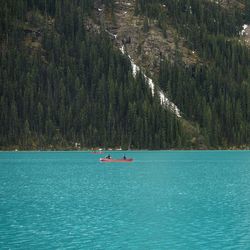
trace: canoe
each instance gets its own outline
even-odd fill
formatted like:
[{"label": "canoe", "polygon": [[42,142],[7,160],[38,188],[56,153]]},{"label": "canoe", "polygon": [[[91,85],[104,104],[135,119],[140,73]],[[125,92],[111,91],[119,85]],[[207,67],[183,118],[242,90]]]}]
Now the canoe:
[{"label": "canoe", "polygon": [[132,158],[122,159],[114,159],[110,158],[112,159],[104,158],[100,158],[100,161],[103,162],[131,162],[134,160]]}]

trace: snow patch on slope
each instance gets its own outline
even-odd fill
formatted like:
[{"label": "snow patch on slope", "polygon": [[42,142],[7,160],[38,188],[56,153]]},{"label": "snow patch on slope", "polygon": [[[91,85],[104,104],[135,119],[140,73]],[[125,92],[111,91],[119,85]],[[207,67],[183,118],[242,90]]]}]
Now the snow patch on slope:
[{"label": "snow patch on slope", "polygon": [[249,25],[245,24],[241,27],[243,28],[241,32],[240,30],[240,35],[242,35],[243,37],[244,34],[249,35],[246,33],[246,29],[249,27],[247,26]]}]

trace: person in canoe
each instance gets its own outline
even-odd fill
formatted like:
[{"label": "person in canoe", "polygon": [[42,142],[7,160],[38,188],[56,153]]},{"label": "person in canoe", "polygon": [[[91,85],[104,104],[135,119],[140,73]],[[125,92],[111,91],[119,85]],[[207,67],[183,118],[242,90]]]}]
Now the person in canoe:
[{"label": "person in canoe", "polygon": [[127,159],[124,153],[123,159],[126,160]]},{"label": "person in canoe", "polygon": [[107,159],[111,159],[111,157],[109,153],[105,158]]}]

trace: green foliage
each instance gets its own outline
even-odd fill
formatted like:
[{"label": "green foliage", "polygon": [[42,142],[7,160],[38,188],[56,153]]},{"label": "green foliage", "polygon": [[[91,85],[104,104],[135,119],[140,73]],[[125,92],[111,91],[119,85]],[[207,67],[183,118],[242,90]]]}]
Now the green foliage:
[{"label": "green foliage", "polygon": [[148,19],[146,16],[144,19],[143,28],[143,30],[146,34],[149,30],[149,26]]},{"label": "green foliage", "polygon": [[[146,1],[139,1],[141,13],[147,14],[149,17],[157,19],[160,27],[164,33],[164,27],[170,22],[186,38],[189,48],[196,51],[199,55],[203,63],[199,65],[185,66],[180,60],[176,60],[175,63],[166,62],[162,63],[159,79],[160,86],[171,95],[174,101],[184,113],[187,119],[195,121],[199,123],[206,138],[208,139],[211,146],[224,146],[249,144],[250,140],[249,94],[250,84],[250,77],[249,73],[250,61],[250,50],[243,44],[233,37],[237,37],[242,26],[244,17],[248,15],[249,1],[246,1],[246,9],[245,13],[236,8],[223,8],[216,4],[209,1],[192,0],[186,1],[163,0],[155,1],[148,0]],[[160,12],[154,12],[155,8],[160,8]]]},{"label": "green foliage", "polygon": [[[93,0],[42,0],[6,1],[0,0],[1,5],[0,16],[0,40],[1,44],[0,73],[0,148],[18,145],[23,148],[66,147],[77,142],[86,147],[101,146],[107,147],[112,146],[159,149],[197,146],[202,138],[190,138],[193,128],[162,107],[158,95],[153,96],[140,72],[134,79],[129,60],[114,48],[108,37],[103,33],[95,35],[84,30],[84,18],[91,14],[93,7]],[[185,37],[189,48],[197,52],[203,63],[198,65],[186,66],[181,63],[180,52],[174,63],[163,61],[160,68],[159,84],[180,108],[186,119],[200,125],[201,131],[211,147],[250,144],[250,79],[249,72],[250,54],[249,49],[235,39],[239,32],[244,21],[248,20],[249,2],[246,0],[246,10],[243,14],[237,9],[224,9],[210,1],[188,0],[136,0],[136,14],[145,14],[144,31],[148,31],[148,18],[156,18],[164,35],[169,24],[174,25],[177,31]],[[104,0],[103,3],[114,12],[114,0]]]},{"label": "green foliage", "polygon": [[250,0],[246,0],[244,1],[245,3],[245,22],[248,23],[250,22]]},{"label": "green foliage", "polygon": [[[141,74],[134,78],[129,60],[114,48],[106,34],[95,35],[85,32],[83,24],[84,18],[92,7],[92,1],[83,0],[48,1],[42,1],[23,1],[17,9],[14,2],[5,4],[6,16],[1,16],[1,28],[5,31],[1,41],[7,48],[1,50],[0,70],[0,148],[17,145],[23,148],[41,148],[50,146],[63,147],[73,145],[77,142],[86,147],[101,146],[115,146],[120,145],[133,148],[166,148],[184,146],[187,139],[181,136],[183,133],[181,123],[174,115],[163,109],[159,102],[159,97],[153,97],[150,90]],[[43,15],[49,15],[54,19],[53,24],[45,24],[39,28],[40,33],[31,39],[40,44],[40,49],[34,51],[30,46],[24,42],[30,34],[25,33],[22,26],[15,25],[26,19],[26,14],[35,10]],[[11,18],[8,14],[14,9]],[[28,23],[31,27],[35,23]]]}]

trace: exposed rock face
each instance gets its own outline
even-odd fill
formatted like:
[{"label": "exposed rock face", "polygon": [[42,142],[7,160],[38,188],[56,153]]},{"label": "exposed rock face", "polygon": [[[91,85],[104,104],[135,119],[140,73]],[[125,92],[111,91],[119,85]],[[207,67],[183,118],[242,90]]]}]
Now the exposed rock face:
[{"label": "exposed rock face", "polygon": [[[106,10],[104,5],[100,1],[96,1],[96,18],[100,25],[104,26],[106,30],[115,41],[116,44],[120,49],[123,44],[125,49],[132,58],[136,64],[140,66],[150,77],[158,76],[161,60],[166,59],[170,61],[179,60],[183,60],[185,64],[192,64],[196,63],[200,60],[194,51],[190,51],[185,45],[184,39],[178,37],[177,33],[170,25],[167,29],[165,36],[157,25],[157,22],[153,20],[148,20],[149,25],[147,33],[143,29],[145,17],[134,15],[135,11],[135,0],[129,0],[125,1],[119,0],[115,2],[115,6],[113,16]],[[181,58],[177,57],[181,55]]]},{"label": "exposed rock face", "polygon": [[[128,0],[124,1],[120,0],[116,1],[113,12],[109,9],[106,9],[105,5],[99,0],[95,0],[95,15],[93,19],[89,19],[85,21],[85,27],[90,31],[99,33],[103,28],[114,42],[114,43],[123,53],[127,53],[132,65],[134,71],[142,70],[146,80],[151,88],[153,95],[155,88],[159,95],[163,106],[165,106],[179,117],[181,117],[181,113],[177,106],[169,100],[167,96],[159,87],[155,86],[153,81],[158,78],[160,68],[160,64],[162,60],[166,59],[171,62],[175,60],[183,60],[185,64],[193,64],[198,62],[198,57],[194,51],[191,51],[184,46],[184,39],[177,37],[177,32],[169,25],[165,35],[157,25],[157,21],[144,19],[148,17],[135,15],[135,0]],[[145,20],[147,23],[147,29],[145,29]]]},{"label": "exposed rock face", "polygon": [[235,0],[211,0],[209,1],[214,2],[220,5],[225,8],[232,8],[236,7],[240,8],[244,8],[244,6],[241,1]]},{"label": "exposed rock face", "polygon": [[148,28],[146,32],[144,28],[145,17],[139,16],[135,16],[135,0],[118,0],[115,2],[114,11],[106,9],[101,0],[95,0],[95,16],[91,19],[85,20],[85,25],[89,31],[99,33],[103,29],[109,34],[114,43],[123,53],[127,53],[131,62],[133,70],[133,74],[139,67],[143,72],[146,80],[153,93],[154,91],[158,91],[162,104],[175,114],[181,119],[182,124],[192,137],[192,140],[196,141],[201,148],[204,146],[204,139],[196,125],[192,124],[181,117],[181,112],[175,104],[171,102],[165,94],[158,87],[154,85],[153,80],[157,79],[159,73],[161,60],[166,59],[173,62],[175,60],[181,60],[186,64],[191,65],[201,62],[195,51],[189,50],[185,45],[185,40],[178,36],[177,32],[170,24],[167,28],[165,36],[162,31],[158,26],[156,21],[152,20],[148,20]]}]

